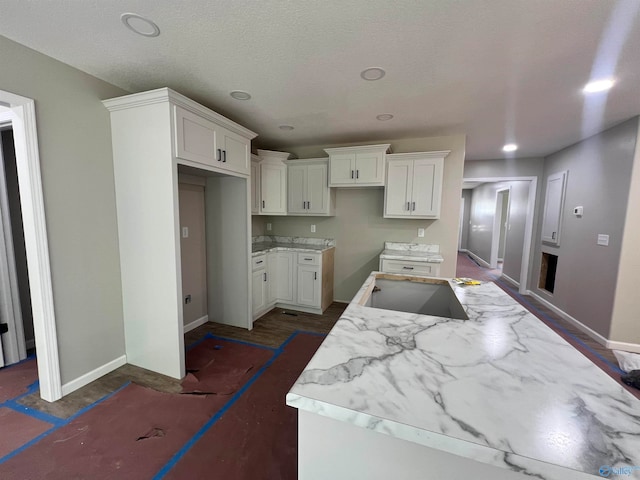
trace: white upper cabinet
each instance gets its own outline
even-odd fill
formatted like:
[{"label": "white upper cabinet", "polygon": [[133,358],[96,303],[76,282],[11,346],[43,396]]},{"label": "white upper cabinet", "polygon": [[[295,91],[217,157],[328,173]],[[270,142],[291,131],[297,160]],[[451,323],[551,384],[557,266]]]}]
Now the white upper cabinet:
[{"label": "white upper cabinet", "polygon": [[258,156],[260,159],[260,194],[261,198],[259,208],[262,215],[287,215],[287,167],[284,162],[290,155],[285,152],[278,152],[263,150],[258,150]]},{"label": "white upper cabinet", "polygon": [[250,178],[251,176],[251,214],[259,214],[261,197],[260,196],[260,165],[259,163],[260,159],[255,155],[251,155]]},{"label": "white upper cabinet", "polygon": [[295,160],[287,161],[288,179],[287,189],[288,195],[287,211],[289,215],[334,216],[335,194],[328,186],[328,158],[315,159]]},{"label": "white upper cabinet", "polygon": [[450,151],[436,151],[434,152],[421,152],[387,155],[387,182],[385,190],[385,201],[384,218],[415,218],[436,219],[440,217],[444,163],[444,159]]},{"label": "white upper cabinet", "polygon": [[244,136],[234,132],[216,123],[212,119],[181,107],[175,105],[175,123],[176,135],[175,154],[177,158],[209,166],[222,171],[230,171],[244,175],[250,175],[250,141]]},{"label": "white upper cabinet", "polygon": [[385,186],[385,160],[387,151],[389,150],[390,144],[381,144],[379,145],[374,145],[350,147],[332,148],[324,149],[329,155],[329,187],[350,187]]},{"label": "white upper cabinet", "polygon": [[562,215],[568,170],[548,176],[543,216],[542,233],[542,241],[548,244],[558,246],[559,244]]}]

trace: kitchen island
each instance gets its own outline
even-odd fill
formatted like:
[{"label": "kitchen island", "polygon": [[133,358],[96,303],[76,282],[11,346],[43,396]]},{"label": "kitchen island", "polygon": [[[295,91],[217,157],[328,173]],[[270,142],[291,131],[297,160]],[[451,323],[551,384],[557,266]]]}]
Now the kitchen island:
[{"label": "kitchen island", "polygon": [[[640,466],[640,402],[558,335],[491,282],[476,286],[450,285],[470,320],[461,320],[364,307],[379,274],[374,272],[366,281],[287,395],[287,404],[298,409],[299,427],[299,479],[383,478],[408,479],[577,479],[600,478],[599,469]],[[630,471],[628,478],[640,478],[640,470]]]}]

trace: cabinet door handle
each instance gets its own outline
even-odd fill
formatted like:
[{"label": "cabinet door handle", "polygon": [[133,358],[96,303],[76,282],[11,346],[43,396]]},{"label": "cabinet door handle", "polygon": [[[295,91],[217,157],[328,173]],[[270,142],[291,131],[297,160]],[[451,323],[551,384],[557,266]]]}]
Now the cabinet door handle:
[{"label": "cabinet door handle", "polygon": [[264,280],[266,283],[267,279],[267,273],[266,272],[262,275],[264,275]]},{"label": "cabinet door handle", "polygon": [[262,200],[262,208],[265,208],[265,202],[266,201]]},{"label": "cabinet door handle", "polygon": [[314,272],[314,280],[317,280],[317,272]]},{"label": "cabinet door handle", "polygon": [[359,170],[356,170],[356,179],[360,178],[359,177]]},{"label": "cabinet door handle", "polygon": [[314,259],[305,257],[304,260],[307,261],[311,261]]},{"label": "cabinet door handle", "polygon": [[308,209],[312,208],[310,206],[310,201],[308,201],[307,204],[307,209]]},{"label": "cabinet door handle", "polygon": [[412,202],[412,210],[415,211],[415,202]]},{"label": "cabinet door handle", "polygon": [[410,206],[410,202],[407,202],[407,210],[409,211],[411,210]]},{"label": "cabinet door handle", "polygon": [[550,238],[555,239],[556,232],[552,232],[552,237]]},{"label": "cabinet door handle", "polygon": [[351,170],[351,179],[354,179],[354,172],[355,171]]},{"label": "cabinet door handle", "polygon": [[403,269],[408,270],[413,270],[414,268],[415,267],[411,267],[403,266]]},{"label": "cabinet door handle", "polygon": [[222,157],[222,150],[218,148],[217,151],[217,161],[221,161]]},{"label": "cabinet door handle", "polygon": [[306,203],[307,202],[303,201],[303,209],[307,208],[306,207]]},{"label": "cabinet door handle", "polygon": [[225,163],[226,163],[227,159],[227,154],[226,150],[222,150],[223,158],[222,162]]},{"label": "cabinet door handle", "polygon": [[259,260],[261,261],[257,261],[256,264],[260,264],[263,263],[263,260]]}]

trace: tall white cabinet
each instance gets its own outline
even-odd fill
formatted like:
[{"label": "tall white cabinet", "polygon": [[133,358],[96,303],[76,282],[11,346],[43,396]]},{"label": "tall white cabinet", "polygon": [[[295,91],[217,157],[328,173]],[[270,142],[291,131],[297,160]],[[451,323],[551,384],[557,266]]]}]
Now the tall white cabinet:
[{"label": "tall white cabinet", "polygon": [[259,185],[260,196],[259,209],[259,214],[266,215],[287,215],[287,168],[284,161],[289,158],[290,154],[285,152],[281,152],[264,150],[258,150],[260,180]]},{"label": "tall white cabinet", "polygon": [[102,103],[110,110],[111,122],[123,300],[123,308],[127,362],[175,378],[184,377],[184,351],[178,186],[178,171],[206,177],[205,197],[207,250],[207,272],[209,320],[251,329],[251,268],[249,262],[251,247],[250,202],[250,141],[256,134],[214,112],[167,88],[107,100]]},{"label": "tall white cabinet", "polygon": [[450,151],[435,151],[433,152],[419,152],[387,155],[387,180],[385,190],[385,199],[384,218],[399,218],[436,219],[440,217],[444,163],[444,159]]}]

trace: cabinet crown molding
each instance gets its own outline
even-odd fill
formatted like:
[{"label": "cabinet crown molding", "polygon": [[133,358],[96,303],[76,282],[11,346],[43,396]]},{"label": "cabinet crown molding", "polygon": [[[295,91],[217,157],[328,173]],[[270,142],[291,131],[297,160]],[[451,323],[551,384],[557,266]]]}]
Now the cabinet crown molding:
[{"label": "cabinet crown molding", "polygon": [[257,149],[258,156],[261,162],[262,161],[278,163],[282,162],[288,159],[292,154],[285,152],[265,150]]},{"label": "cabinet crown molding", "polygon": [[327,157],[322,157],[320,158],[299,159],[295,159],[285,160],[284,163],[288,165],[294,165],[317,164],[328,164],[329,158]]},{"label": "cabinet crown molding", "polygon": [[132,94],[111,99],[103,100],[103,104],[110,112],[143,106],[167,102],[181,107],[205,118],[229,130],[250,140],[258,136],[258,134],[217,113],[210,109],[201,105],[185,96],[167,87],[163,87],[155,90]]},{"label": "cabinet crown molding", "polygon": [[323,150],[330,155],[334,154],[343,153],[358,153],[385,152],[391,152],[390,144],[379,144],[375,145],[352,146],[348,147],[326,148]]},{"label": "cabinet crown molding", "polygon": [[410,160],[414,159],[435,158],[445,158],[452,150],[444,150],[442,151],[416,152],[403,153],[389,154],[387,156],[387,160]]}]

